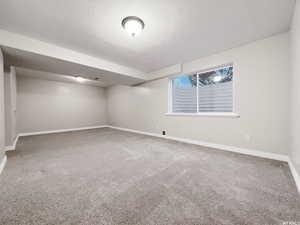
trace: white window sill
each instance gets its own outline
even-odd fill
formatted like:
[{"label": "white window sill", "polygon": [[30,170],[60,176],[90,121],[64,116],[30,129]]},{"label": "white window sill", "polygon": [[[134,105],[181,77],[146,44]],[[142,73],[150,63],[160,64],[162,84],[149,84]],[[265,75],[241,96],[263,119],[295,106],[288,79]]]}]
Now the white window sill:
[{"label": "white window sill", "polygon": [[218,113],[176,113],[168,112],[170,113],[166,113],[165,115],[170,116],[195,116],[212,117],[229,117],[238,118],[240,117],[239,114],[230,112]]}]

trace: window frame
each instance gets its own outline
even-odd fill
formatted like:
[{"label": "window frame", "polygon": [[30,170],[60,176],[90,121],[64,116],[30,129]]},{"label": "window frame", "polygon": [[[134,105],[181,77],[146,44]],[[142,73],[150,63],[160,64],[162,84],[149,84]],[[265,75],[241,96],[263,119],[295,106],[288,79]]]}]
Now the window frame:
[{"label": "window frame", "polygon": [[[168,78],[168,112],[164,115],[171,116],[195,116],[216,117],[239,117],[239,115],[236,111],[236,66],[232,63],[228,63],[224,64],[211,67],[206,69],[198,70],[195,72],[185,73],[181,73],[177,75]],[[220,69],[225,68],[228,67],[233,67],[232,89],[232,112],[206,112],[186,113],[182,112],[178,113],[177,112],[173,112],[173,83],[173,79],[184,76],[187,76],[193,74],[197,74],[197,75],[208,72],[214,71]],[[197,112],[198,110],[198,86],[197,84]],[[197,81],[198,83],[198,78]]]}]

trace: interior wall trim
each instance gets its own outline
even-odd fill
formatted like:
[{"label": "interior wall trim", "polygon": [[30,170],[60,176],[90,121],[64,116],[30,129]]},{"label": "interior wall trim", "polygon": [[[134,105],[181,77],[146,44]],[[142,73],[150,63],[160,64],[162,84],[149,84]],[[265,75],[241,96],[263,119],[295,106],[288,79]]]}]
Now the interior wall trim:
[{"label": "interior wall trim", "polygon": [[221,150],[238,153],[248,155],[276,160],[287,162],[288,162],[289,158],[287,155],[272,153],[253,150],[237,147],[219,144],[212,143],[203,141],[199,141],[183,138],[174,137],[170,136],[164,136],[159,134],[141,131],[126,128],[111,126],[107,126],[114,129],[116,129],[130,132],[137,133],[166,139],[173,140],[190,144],[198,145],[218,149],[216,150]]},{"label": "interior wall trim", "polygon": [[300,178],[299,174],[298,174],[296,169],[291,159],[289,157],[288,162],[289,166],[293,177],[297,187],[297,188],[300,195]]},{"label": "interior wall trim", "polygon": [[1,174],[5,167],[7,161],[7,157],[6,154],[5,154],[0,164],[0,174]]},{"label": "interior wall trim", "polygon": [[[300,177],[291,159],[286,155],[264,152],[255,150],[251,150],[243,148],[212,143],[201,141],[197,141],[189,139],[173,137],[171,136],[164,136],[159,134],[131,129],[113,126],[107,125],[102,125],[100,126],[95,126],[76,128],[45,131],[25,133],[21,133],[17,136],[13,145],[11,146],[6,146],[6,151],[15,150],[16,145],[19,137],[24,136],[28,136],[46,134],[59,133],[84,130],[95,129],[108,127],[114,129],[135,133],[156,137],[177,141],[186,143],[191,144],[214,148],[214,149],[232,152],[248,155],[264,158],[288,162],[291,172],[296,184],[298,190],[300,195]],[[3,170],[6,164],[7,160],[6,154],[0,164],[0,175]]]},{"label": "interior wall trim", "polygon": [[300,195],[300,177],[292,161],[289,157],[290,156],[280,154],[264,152],[255,150],[251,150],[243,148],[236,147],[218,144],[211,143],[202,141],[197,141],[183,138],[179,138],[170,136],[164,136],[159,134],[141,131],[125,128],[113,126],[107,126],[110,128],[125,131],[130,132],[157,137],[176,141],[197,145],[214,148],[214,149],[219,150],[227,151],[236,153],[248,155],[264,158],[281,161],[287,162],[290,168],[291,173],[293,177],[297,188]]},{"label": "interior wall trim", "polygon": [[7,146],[5,147],[5,151],[12,151],[16,149],[16,145],[20,135],[17,135],[17,136],[14,141],[13,145],[9,146]]},{"label": "interior wall trim", "polygon": [[106,125],[101,125],[97,126],[93,126],[85,127],[76,128],[60,129],[56,130],[40,131],[36,132],[20,133],[19,135],[20,137],[25,136],[29,136],[45,134],[59,133],[75,131],[86,130],[92,129],[96,129],[100,128],[109,127]]},{"label": "interior wall trim", "polygon": [[45,134],[59,133],[75,131],[85,130],[92,129],[96,129],[100,128],[109,127],[106,125],[102,125],[100,126],[96,126],[82,127],[78,128],[62,129],[54,130],[44,131],[34,132],[22,133],[18,134],[13,144],[13,145],[5,147],[5,151],[12,151],[16,149],[16,147],[19,137],[26,136],[40,135]]}]

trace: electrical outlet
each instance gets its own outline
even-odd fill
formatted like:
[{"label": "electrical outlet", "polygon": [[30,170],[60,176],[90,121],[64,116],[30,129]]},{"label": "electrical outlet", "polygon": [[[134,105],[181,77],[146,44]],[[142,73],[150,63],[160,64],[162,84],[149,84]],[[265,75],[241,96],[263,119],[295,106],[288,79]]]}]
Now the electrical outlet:
[{"label": "electrical outlet", "polygon": [[166,135],[166,131],[162,131],[162,135]]}]

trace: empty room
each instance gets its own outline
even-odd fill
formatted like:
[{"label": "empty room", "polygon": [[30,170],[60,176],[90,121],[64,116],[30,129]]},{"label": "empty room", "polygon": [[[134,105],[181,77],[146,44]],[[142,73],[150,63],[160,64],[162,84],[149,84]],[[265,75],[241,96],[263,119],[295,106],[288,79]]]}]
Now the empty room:
[{"label": "empty room", "polygon": [[0,225],[300,225],[300,0],[125,0],[0,0]]}]

